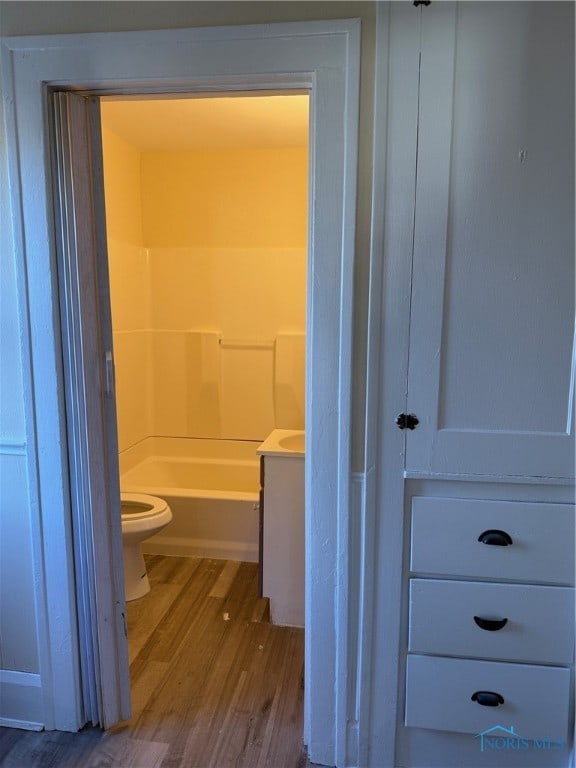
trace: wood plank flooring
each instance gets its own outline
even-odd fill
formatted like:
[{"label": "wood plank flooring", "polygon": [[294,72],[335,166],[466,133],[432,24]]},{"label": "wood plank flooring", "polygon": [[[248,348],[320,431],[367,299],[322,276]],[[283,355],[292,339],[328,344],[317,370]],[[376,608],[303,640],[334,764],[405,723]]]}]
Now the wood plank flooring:
[{"label": "wood plank flooring", "polygon": [[57,732],[34,732],[0,728],[0,765],[4,768],[229,768],[303,768],[310,766],[302,742],[303,696],[303,630],[268,624],[268,601],[257,597],[258,565],[210,559],[155,556],[146,557],[152,592],[127,606],[133,717],[106,732],[90,727],[77,734]]}]

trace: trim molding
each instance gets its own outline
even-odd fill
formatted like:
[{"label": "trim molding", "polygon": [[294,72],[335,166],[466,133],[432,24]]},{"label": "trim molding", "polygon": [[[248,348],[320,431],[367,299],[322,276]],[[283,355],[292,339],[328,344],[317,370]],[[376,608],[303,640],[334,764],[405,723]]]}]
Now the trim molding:
[{"label": "trim molding", "polygon": [[394,416],[405,405],[408,360],[409,316],[414,185],[416,173],[417,119],[419,61],[420,15],[410,3],[378,3],[376,14],[375,110],[374,126],[371,255],[369,307],[368,361],[369,369],[366,404],[366,525],[364,534],[363,645],[360,657],[361,682],[358,767],[363,768],[393,768],[396,764],[396,727],[398,716],[398,670],[400,623],[399,609],[402,583],[405,436],[394,425]]},{"label": "trim molding", "polygon": [[43,718],[43,705],[41,679],[39,674],[1,669],[0,674],[0,725],[4,726],[38,731],[44,729]]},{"label": "trim molding", "polygon": [[26,441],[0,440],[0,455],[25,456],[27,455],[27,445]]},{"label": "trim molding", "polygon": [[541,486],[552,485],[574,487],[574,480],[569,478],[549,477],[502,475],[477,475],[465,473],[460,474],[452,473],[430,473],[411,470],[405,470],[403,474],[404,478],[408,480],[441,480],[473,482],[494,483],[500,484],[505,483],[527,485],[536,485]]},{"label": "trim molding", "polygon": [[357,766],[359,758],[359,724],[361,715],[362,683],[361,679],[363,664],[362,655],[364,644],[364,542],[366,523],[366,475],[360,472],[352,472],[350,480],[349,511],[346,530],[345,551],[341,552],[347,570],[342,590],[339,591],[338,614],[338,636],[342,651],[338,658],[337,691],[338,732],[336,761],[338,766]]}]

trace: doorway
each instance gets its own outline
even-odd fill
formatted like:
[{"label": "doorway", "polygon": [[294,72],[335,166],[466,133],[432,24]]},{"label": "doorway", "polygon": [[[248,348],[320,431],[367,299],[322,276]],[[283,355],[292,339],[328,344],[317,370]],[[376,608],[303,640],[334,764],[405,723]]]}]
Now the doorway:
[{"label": "doorway", "polygon": [[[76,619],[73,605],[73,562],[69,536],[62,536],[79,505],[70,491],[70,468],[67,455],[54,448],[55,434],[65,444],[63,381],[75,371],[62,363],[57,294],[54,290],[58,260],[54,244],[61,234],[55,226],[48,160],[50,152],[44,97],[46,88],[82,92],[88,101],[91,95],[255,89],[260,90],[311,89],[312,242],[309,254],[314,278],[310,306],[309,404],[306,422],[308,443],[317,459],[305,492],[312,519],[307,535],[307,572],[315,574],[306,591],[306,659],[308,682],[305,694],[305,737],[313,760],[334,763],[336,733],[346,728],[348,694],[345,683],[350,660],[346,643],[348,563],[356,565],[358,554],[349,550],[350,425],[356,159],[359,62],[359,24],[355,20],[207,30],[201,29],[80,37],[19,39],[12,53],[14,78],[10,86],[10,145],[17,160],[13,165],[13,209],[24,236],[22,243],[25,297],[29,320],[35,391],[43,393],[34,406],[35,482],[38,486],[38,516],[33,533],[46,556],[42,564],[45,589],[39,602],[39,645],[47,650],[41,658],[47,726],[75,730],[83,723],[76,666],[79,654],[70,654],[70,637],[76,648]],[[98,592],[97,620],[106,607],[110,620],[109,646],[100,654],[101,667],[94,666],[97,678],[117,685],[118,675],[113,666],[122,642],[122,617],[112,589]],[[112,524],[113,512],[104,498],[102,527],[105,556],[96,558],[103,570],[116,549],[118,533]],[[96,385],[105,393],[108,368],[100,348],[94,353]],[[89,510],[96,509],[91,487],[81,489]],[[78,447],[86,443],[86,431],[78,426]],[[102,408],[96,399],[87,405]]]},{"label": "doorway", "polygon": [[[88,445],[82,458],[71,456],[73,493],[80,496],[86,468],[115,516],[119,514],[119,468],[122,492],[159,497],[173,509],[168,539],[160,531],[144,545],[146,553],[262,562],[263,513],[258,514],[259,473],[257,450],[277,430],[304,433],[306,294],[312,276],[307,274],[308,94],[245,94],[124,100],[80,97],[58,92],[54,96],[58,188],[63,237],[60,275],[65,369],[73,368],[79,380],[68,379],[66,389],[69,441],[74,445],[79,421],[95,443],[104,472],[94,467],[94,449]],[[97,700],[106,696],[92,672],[93,659],[98,658],[98,608],[82,586],[97,595],[106,567],[92,579],[90,562],[99,532],[98,513],[79,503],[75,518],[79,614],[91,619],[80,627],[82,644],[91,648],[82,661],[85,706],[88,719],[98,718]],[[285,590],[270,595],[272,620],[304,627],[304,552],[303,519],[285,531],[280,549],[293,548]],[[80,393],[97,362],[93,357],[106,359],[106,400],[102,414],[89,410],[78,419]],[[122,572],[116,544],[108,559],[115,584]],[[126,600],[142,596],[142,589],[127,575]],[[175,108],[180,114],[180,137],[173,137],[168,128]],[[126,676],[119,671],[119,684],[128,700]],[[302,467],[300,513],[304,519],[303,462]],[[295,606],[287,613],[276,606],[287,601]],[[225,123],[218,136],[218,113]],[[98,399],[97,386],[89,394]]]},{"label": "doorway", "polygon": [[[257,448],[275,430],[304,432],[308,154],[308,94],[245,94],[101,100],[104,178],[121,491],[157,496],[169,503],[173,522],[143,543],[143,551],[161,556],[215,558],[214,570],[226,559],[225,576],[257,572],[243,560],[262,563],[262,524],[268,532],[266,542],[278,554],[266,553],[267,575],[255,615],[262,613],[262,603],[269,600],[272,622],[304,627],[303,472],[293,504],[301,503],[300,518],[283,529],[282,542],[270,541],[271,520],[258,513],[259,473]],[[140,635],[137,646],[143,646],[139,600],[127,610],[131,665],[135,664],[131,629]],[[170,592],[161,572],[172,574],[172,568],[153,557],[150,561],[160,591]],[[142,592],[140,571],[125,583],[127,600]],[[269,580],[283,574],[282,586],[270,589]],[[226,620],[237,620],[239,614],[232,605]],[[303,461],[288,460],[289,466],[303,467]],[[142,599],[155,606],[154,595]],[[284,556],[284,568],[275,562]]]},{"label": "doorway", "polygon": [[[109,591],[108,606],[122,606],[118,598],[119,556],[119,537],[117,533],[106,545],[100,508],[103,503],[110,510],[109,526],[118,529],[118,501],[120,497],[117,454],[118,434],[116,430],[114,369],[108,264],[105,258],[105,219],[101,154],[100,97],[85,97],[59,92],[54,95],[56,138],[57,171],[63,240],[61,247],[61,282],[64,358],[65,371],[70,377],[67,383],[68,427],[70,443],[78,446],[80,456],[71,455],[72,489],[75,498],[87,494],[74,510],[75,520],[79,614],[88,620],[80,625],[85,710],[87,717],[108,727],[117,719],[125,719],[129,706],[129,692],[124,640],[118,637],[121,628],[126,626],[126,617],[122,612],[122,627],[116,622],[115,636],[107,619],[102,629],[102,609],[94,601],[93,595],[99,595],[102,581],[110,582],[116,588]],[[116,654],[115,691],[101,684],[93,661],[98,659],[104,668],[110,659],[101,657],[103,628],[108,632],[108,649]],[[314,378],[309,367],[307,378],[306,399],[309,420],[313,422],[320,400],[317,390],[327,384]],[[224,347],[256,349],[275,349],[275,363],[279,355],[276,343],[257,339],[226,341]],[[317,491],[309,468],[314,464],[322,470],[321,450],[308,452],[306,507]],[[227,428],[236,429],[254,407],[246,409],[239,400],[240,408],[228,409],[228,418],[218,418],[217,429],[225,420]],[[104,360],[105,398],[94,412],[92,400],[98,401],[98,387],[91,373]],[[96,563],[98,546],[107,546],[107,562]],[[248,423],[249,437],[256,437],[249,431],[265,424],[266,418],[260,413],[255,425]],[[92,380],[91,395],[83,401],[85,379]],[[222,343],[220,334],[200,332],[203,341],[214,336]],[[100,502],[95,508],[89,496],[95,490]],[[314,275],[310,267],[306,281],[312,290]],[[86,489],[83,475],[86,469],[92,478]],[[79,428],[89,436],[85,444],[78,432]],[[274,427],[276,414],[274,409],[269,427]],[[303,422],[279,426],[305,426]],[[138,386],[132,403],[138,403]],[[314,360],[314,352],[309,348],[309,359]],[[113,714],[105,703],[109,697]],[[185,353],[189,356],[189,344],[185,343]],[[308,224],[308,232],[313,233],[313,224]],[[184,419],[186,428],[190,428],[190,420]],[[315,545],[314,537],[309,543],[309,549]],[[313,312],[308,320],[313,328]],[[303,369],[303,361],[295,370]],[[308,186],[314,187],[314,177]],[[262,396],[258,393],[254,405]],[[275,402],[273,393],[268,399]]]}]

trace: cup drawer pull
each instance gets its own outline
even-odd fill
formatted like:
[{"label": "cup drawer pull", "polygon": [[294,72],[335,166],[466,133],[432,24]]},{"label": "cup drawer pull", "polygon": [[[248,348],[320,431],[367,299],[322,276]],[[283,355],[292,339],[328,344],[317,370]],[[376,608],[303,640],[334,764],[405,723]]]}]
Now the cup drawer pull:
[{"label": "cup drawer pull", "polygon": [[474,616],[474,621],[478,627],[484,630],[489,631],[497,631],[501,629],[506,625],[508,620],[507,618],[499,619],[488,619],[477,616]]},{"label": "cup drawer pull", "polygon": [[478,541],[486,545],[499,546],[508,546],[513,544],[512,540],[509,534],[501,530],[494,530],[487,530],[480,534]]},{"label": "cup drawer pull", "polygon": [[483,706],[496,707],[504,703],[504,698],[499,693],[487,691],[477,691],[471,696],[471,700],[474,701]]}]

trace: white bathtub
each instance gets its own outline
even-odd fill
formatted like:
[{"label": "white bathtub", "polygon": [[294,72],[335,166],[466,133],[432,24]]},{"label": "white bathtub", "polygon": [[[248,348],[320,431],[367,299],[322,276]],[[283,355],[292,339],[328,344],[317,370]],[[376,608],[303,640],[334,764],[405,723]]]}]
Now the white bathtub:
[{"label": "white bathtub", "polygon": [[144,493],[161,497],[167,501],[173,513],[173,521],[158,534],[147,540],[142,547],[144,552],[156,554],[209,557],[257,562],[259,558],[259,461],[256,451],[260,443],[248,441],[174,438],[149,438],[120,454],[120,478],[122,491]]}]

